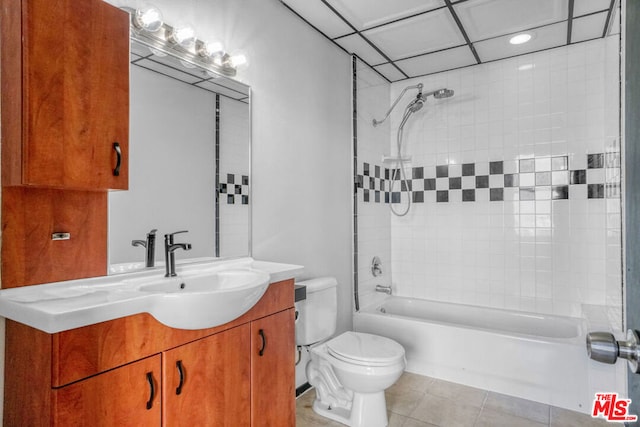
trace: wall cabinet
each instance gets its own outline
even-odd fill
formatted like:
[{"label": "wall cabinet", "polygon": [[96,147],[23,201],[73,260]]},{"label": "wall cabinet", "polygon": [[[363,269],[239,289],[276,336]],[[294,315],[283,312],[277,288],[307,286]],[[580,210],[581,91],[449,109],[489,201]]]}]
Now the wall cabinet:
[{"label": "wall cabinet", "polygon": [[263,297],[248,313],[233,321],[215,328],[194,331],[173,329],[160,324],[148,314],[141,314],[55,334],[48,334],[12,321],[7,321],[7,348],[5,378],[4,425],[91,426],[230,426],[295,426],[295,341],[294,336],[293,279],[271,284]]},{"label": "wall cabinet", "polygon": [[1,26],[2,36],[2,169],[3,185],[22,185],[81,190],[124,189],[128,187],[129,57],[129,14],[101,0],[76,1],[70,0],[13,0],[2,2]]}]

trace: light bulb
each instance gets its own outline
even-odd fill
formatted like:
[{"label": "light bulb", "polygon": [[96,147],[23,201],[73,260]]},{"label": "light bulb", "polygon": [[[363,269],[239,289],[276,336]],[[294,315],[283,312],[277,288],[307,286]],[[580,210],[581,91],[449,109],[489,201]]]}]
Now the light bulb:
[{"label": "light bulb", "polygon": [[240,51],[236,51],[231,53],[228,58],[226,62],[229,66],[236,69],[241,68],[246,68],[248,65],[248,57],[244,52]]},{"label": "light bulb", "polygon": [[509,42],[512,44],[517,45],[525,43],[531,40],[532,39],[532,35],[528,33],[521,33],[510,38]]},{"label": "light bulb", "polygon": [[153,32],[157,31],[162,27],[163,23],[163,18],[160,10],[155,7],[151,5],[148,5],[136,10],[133,22],[135,26],[139,28],[149,32]]},{"label": "light bulb", "polygon": [[224,55],[224,47],[221,42],[215,41],[213,42],[203,42],[199,43],[198,49],[198,54],[205,57],[209,57],[220,56]]},{"label": "light bulb", "polygon": [[190,48],[194,44],[196,39],[195,34],[195,30],[191,26],[187,25],[181,25],[173,28],[173,29],[169,38],[172,42],[180,45],[185,48]]}]

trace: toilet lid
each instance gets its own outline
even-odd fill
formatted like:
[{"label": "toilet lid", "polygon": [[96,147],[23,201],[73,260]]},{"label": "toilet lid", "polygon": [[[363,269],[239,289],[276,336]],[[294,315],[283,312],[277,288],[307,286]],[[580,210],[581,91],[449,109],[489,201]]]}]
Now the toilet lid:
[{"label": "toilet lid", "polygon": [[346,362],[357,364],[375,366],[384,366],[392,364],[403,358],[405,353],[404,348],[396,342],[390,339],[383,337],[364,333],[350,332],[346,332],[326,343],[328,350],[331,355]]}]

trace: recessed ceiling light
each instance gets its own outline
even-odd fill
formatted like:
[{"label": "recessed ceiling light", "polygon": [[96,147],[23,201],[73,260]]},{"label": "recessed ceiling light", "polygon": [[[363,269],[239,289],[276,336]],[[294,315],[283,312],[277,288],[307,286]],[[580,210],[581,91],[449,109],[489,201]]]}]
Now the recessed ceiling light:
[{"label": "recessed ceiling light", "polygon": [[531,40],[532,36],[531,34],[527,33],[521,33],[510,38],[509,42],[512,44],[516,45],[525,43]]}]

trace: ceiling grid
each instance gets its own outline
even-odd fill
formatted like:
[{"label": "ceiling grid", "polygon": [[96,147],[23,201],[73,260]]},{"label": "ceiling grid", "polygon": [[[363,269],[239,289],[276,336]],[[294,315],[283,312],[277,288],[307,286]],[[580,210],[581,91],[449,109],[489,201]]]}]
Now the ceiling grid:
[{"label": "ceiling grid", "polygon": [[[390,82],[442,72],[600,38],[619,33],[619,25],[611,25],[619,19],[619,0],[396,0],[392,2],[364,0],[281,0],[289,9],[348,53],[354,54]],[[529,42],[517,45],[508,43],[511,36],[527,31],[532,36]]]}]

